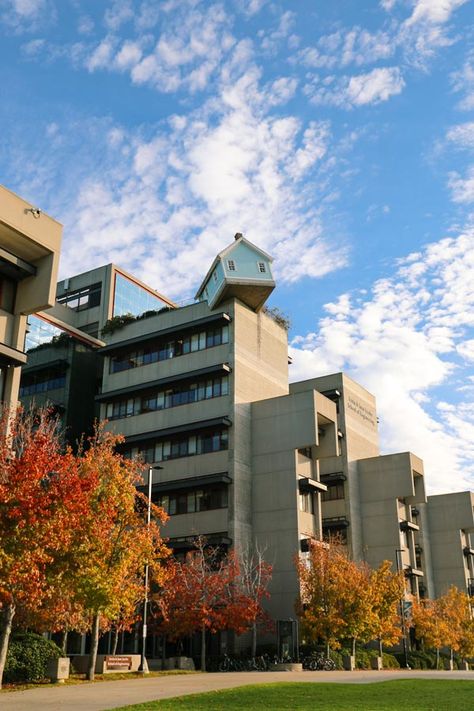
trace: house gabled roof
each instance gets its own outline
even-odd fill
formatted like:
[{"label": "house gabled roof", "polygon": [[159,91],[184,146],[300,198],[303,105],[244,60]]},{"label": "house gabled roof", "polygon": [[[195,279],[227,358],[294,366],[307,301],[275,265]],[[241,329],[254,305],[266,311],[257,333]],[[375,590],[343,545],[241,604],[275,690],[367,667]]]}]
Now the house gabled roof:
[{"label": "house gabled roof", "polygon": [[230,254],[239,244],[244,243],[259,253],[271,262],[273,262],[273,257],[257,246],[248,240],[241,234],[240,237],[236,237],[235,241],[219,252],[212,263],[195,296],[195,299],[198,299],[205,287],[217,263]]}]

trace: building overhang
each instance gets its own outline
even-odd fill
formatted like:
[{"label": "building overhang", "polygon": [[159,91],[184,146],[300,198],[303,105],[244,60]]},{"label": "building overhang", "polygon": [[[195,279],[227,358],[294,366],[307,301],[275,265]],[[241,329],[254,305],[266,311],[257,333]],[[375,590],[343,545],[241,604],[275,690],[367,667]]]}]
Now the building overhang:
[{"label": "building overhang", "polygon": [[409,531],[413,531],[415,532],[420,530],[420,527],[416,524],[410,521],[402,521],[399,523],[400,529],[403,532]]},{"label": "building overhang", "polygon": [[201,421],[197,421],[178,426],[156,430],[129,436],[125,440],[126,445],[150,441],[156,441],[165,440],[175,435],[196,432],[209,429],[228,428],[233,424],[230,419],[226,417],[220,417]]},{"label": "building overhang", "polygon": [[[152,493],[164,493],[174,491],[191,489],[204,487],[217,484],[223,484],[228,485],[232,483],[232,481],[227,472],[199,476],[176,480],[170,480],[156,483],[152,485]],[[140,487],[144,490],[146,487]]]},{"label": "building overhang", "polygon": [[27,363],[27,355],[21,351],[0,342],[0,366],[11,366],[15,367],[17,366],[21,366]]},{"label": "building overhang", "polygon": [[301,494],[317,492],[318,491],[322,492],[327,491],[327,486],[319,481],[307,477],[298,479],[298,489]]},{"label": "building overhang", "polygon": [[[197,536],[186,536],[188,537],[176,538],[172,538],[168,539],[167,544],[172,550],[176,552],[196,550],[195,541]],[[230,547],[232,544],[232,539],[225,534],[210,534],[202,536],[205,540],[204,547]]]},{"label": "building overhang", "polygon": [[347,477],[342,471],[340,472],[335,472],[327,474],[321,474],[320,477],[321,482],[325,484],[337,483],[341,482],[346,481]]}]

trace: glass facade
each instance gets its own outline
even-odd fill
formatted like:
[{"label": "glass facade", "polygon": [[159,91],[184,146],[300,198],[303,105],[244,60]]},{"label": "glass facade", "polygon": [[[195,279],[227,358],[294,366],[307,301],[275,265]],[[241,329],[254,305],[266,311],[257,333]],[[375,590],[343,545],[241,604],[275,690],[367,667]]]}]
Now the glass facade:
[{"label": "glass facade", "polygon": [[24,378],[22,378],[22,383],[19,392],[20,397],[34,395],[34,394],[46,392],[50,390],[59,389],[65,387],[66,381],[66,377],[65,373],[61,374],[55,373],[56,374],[50,372],[39,375],[37,379],[29,378],[29,382],[24,382]]},{"label": "glass facade", "polygon": [[199,512],[224,508],[228,507],[228,492],[227,485],[220,484],[203,488],[172,492],[158,496],[153,502],[162,507],[168,515],[172,516],[176,515]]},{"label": "glass facade", "polygon": [[115,373],[183,355],[229,342],[229,330],[228,325],[199,332],[176,337],[171,340],[158,340],[142,349],[122,352],[110,358],[110,373]]},{"label": "glass facade", "polygon": [[115,273],[115,280],[113,316],[119,316],[127,314],[131,314],[137,316],[147,311],[158,310],[168,305],[157,296],[142,287],[119,273]]},{"label": "glass facade", "polygon": [[126,451],[124,456],[133,457],[140,456],[146,463],[151,463],[208,453],[216,452],[228,449],[228,430],[212,430],[208,431],[195,433],[188,435],[179,435],[168,440],[149,444]]},{"label": "glass facade", "polygon": [[107,419],[112,420],[170,408],[228,394],[228,376],[218,376],[213,378],[202,379],[197,381],[150,391],[140,397],[134,397],[107,403],[106,414]]},{"label": "glass facade", "polygon": [[62,330],[43,320],[35,316],[28,316],[28,332],[25,341],[25,351],[27,352],[41,345],[53,342],[53,339],[60,337],[63,333]]},{"label": "glass facade", "polygon": [[100,305],[102,286],[100,282],[67,293],[62,296],[57,298],[57,302],[75,311],[80,311],[95,307]]}]

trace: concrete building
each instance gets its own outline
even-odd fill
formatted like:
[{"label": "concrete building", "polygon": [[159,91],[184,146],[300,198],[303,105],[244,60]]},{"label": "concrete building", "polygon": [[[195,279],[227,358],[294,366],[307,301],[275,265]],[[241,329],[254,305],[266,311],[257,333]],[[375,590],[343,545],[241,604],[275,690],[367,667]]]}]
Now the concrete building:
[{"label": "concrete building", "polygon": [[28,361],[24,351],[27,316],[54,304],[55,290],[61,242],[62,226],[52,218],[0,185],[0,400],[15,408],[18,397],[21,369]]},{"label": "concrete building", "polygon": [[322,527],[324,536],[337,535],[346,541],[353,557],[358,560],[365,560],[372,566],[378,566],[382,560],[391,560],[394,568],[404,569],[407,579],[407,591],[416,595],[426,595],[424,558],[419,552],[418,540],[422,526],[416,506],[425,501],[423,461],[411,453],[401,453],[381,456],[379,446],[378,421],[374,396],[342,372],[292,384],[289,392],[299,392],[311,386],[336,404],[337,416],[338,454],[334,457],[319,461],[320,479],[328,488],[322,495]]},{"label": "concrete building", "polygon": [[174,308],[173,302],[112,263],[66,279],[58,283],[53,307],[29,319],[26,346],[29,361],[22,369],[20,396],[24,407],[49,405],[53,407],[62,420],[69,441],[73,444],[85,432],[89,431],[93,421],[100,413],[94,398],[100,388],[102,376],[102,359],[97,356],[97,349],[105,344],[108,328],[113,329],[113,324],[122,318],[128,319],[164,308]]},{"label": "concrete building", "polygon": [[[276,619],[291,619],[298,590],[293,556],[309,549],[309,541],[340,535],[355,558],[375,566],[386,559],[405,572],[408,592],[421,596],[438,594],[445,580],[471,581],[472,571],[468,494],[450,511],[451,533],[447,534],[434,497],[426,504],[423,462],[411,452],[380,455],[375,397],[342,372],[289,384],[287,333],[282,322],[263,306],[274,287],[270,256],[237,234],[233,243],[216,257],[197,294],[198,302],[178,308],[169,300],[111,264],[59,283],[56,305],[32,324],[29,337],[33,349],[22,381],[25,400],[39,394],[63,407],[65,421],[72,431],[82,431],[95,414],[108,419],[110,428],[125,435],[124,452],[162,468],[153,473],[153,499],[171,515],[164,532],[177,555],[191,548],[195,535],[204,535],[210,543],[242,551],[257,542],[274,567],[269,612]],[[456,556],[442,551],[450,535],[457,552],[457,575],[441,560],[454,561]],[[65,330],[67,342],[59,335],[58,326]]]},{"label": "concrete building", "polygon": [[447,592],[450,586],[455,585],[458,589],[467,591],[470,596],[474,596],[474,493],[469,491],[459,492],[429,496],[426,505],[420,507],[421,518],[424,519],[426,532],[422,546],[431,557],[432,596],[437,597]]}]

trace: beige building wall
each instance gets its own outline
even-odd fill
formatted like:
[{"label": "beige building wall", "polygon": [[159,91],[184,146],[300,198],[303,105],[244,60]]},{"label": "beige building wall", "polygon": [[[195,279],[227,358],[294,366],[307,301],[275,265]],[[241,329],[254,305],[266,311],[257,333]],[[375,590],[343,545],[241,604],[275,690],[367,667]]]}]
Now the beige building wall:
[{"label": "beige building wall", "polygon": [[469,491],[459,492],[429,496],[422,512],[427,522],[426,543],[431,551],[434,590],[433,595],[437,597],[445,593],[450,586],[454,585],[460,589],[474,595],[474,493]]},{"label": "beige building wall", "polygon": [[336,481],[335,475],[339,473],[343,476],[344,498],[323,502],[323,526],[328,533],[345,535],[352,554],[356,559],[363,559],[361,509],[359,477],[357,461],[362,458],[377,456],[379,452],[378,424],[376,410],[376,404],[374,396],[361,386],[343,373],[333,374],[291,384],[290,391],[295,392],[310,386],[325,394],[336,403],[339,444],[337,458],[322,461],[320,470],[322,481],[329,484]]},{"label": "beige building wall", "polygon": [[359,460],[360,491],[362,534],[361,544],[365,559],[371,566],[376,567],[384,560],[392,561],[393,569],[403,568],[407,577],[407,591],[416,595],[423,594],[426,588],[426,566],[420,542],[423,532],[422,523],[418,506],[426,501],[422,461],[411,453],[407,452],[364,459]]},{"label": "beige building wall", "polygon": [[300,554],[302,539],[321,539],[321,513],[320,492],[326,488],[319,480],[319,466],[324,457],[334,456],[337,446],[335,405],[312,389],[253,403],[252,408],[252,449],[253,501],[252,514],[255,539],[261,549],[266,550],[274,567],[270,599],[266,604],[273,619],[287,619],[295,616],[294,606],[298,593],[298,581],[295,569],[295,556]]},{"label": "beige building wall", "polygon": [[2,302],[0,306],[0,358],[2,369],[3,391],[1,396],[3,401],[14,407],[17,402],[22,363],[27,361],[23,353],[25,339],[27,315],[52,306],[55,300],[55,290],[59,260],[62,230],[62,226],[53,219],[4,187],[0,186],[0,277],[2,281]]}]

